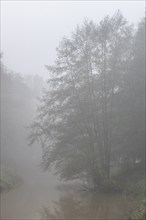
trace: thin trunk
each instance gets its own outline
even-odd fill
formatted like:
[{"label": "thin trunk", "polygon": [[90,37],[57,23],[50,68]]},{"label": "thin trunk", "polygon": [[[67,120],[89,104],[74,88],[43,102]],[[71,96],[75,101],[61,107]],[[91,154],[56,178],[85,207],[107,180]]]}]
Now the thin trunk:
[{"label": "thin trunk", "polygon": [[106,67],[106,40],[103,45],[103,71],[102,69],[103,81],[102,86],[103,94],[102,98],[103,100],[103,109],[102,107],[103,111],[103,141],[104,145],[105,159],[105,171],[108,179],[110,176],[110,159],[109,146],[108,129],[108,123],[107,106],[107,90]]}]

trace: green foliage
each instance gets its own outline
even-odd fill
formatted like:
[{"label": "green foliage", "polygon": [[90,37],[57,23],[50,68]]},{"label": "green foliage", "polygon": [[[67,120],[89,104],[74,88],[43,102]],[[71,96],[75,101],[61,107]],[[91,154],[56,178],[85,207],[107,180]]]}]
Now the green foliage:
[{"label": "green foliage", "polygon": [[143,200],[139,206],[133,213],[129,219],[130,220],[145,220],[146,218],[146,200]]}]

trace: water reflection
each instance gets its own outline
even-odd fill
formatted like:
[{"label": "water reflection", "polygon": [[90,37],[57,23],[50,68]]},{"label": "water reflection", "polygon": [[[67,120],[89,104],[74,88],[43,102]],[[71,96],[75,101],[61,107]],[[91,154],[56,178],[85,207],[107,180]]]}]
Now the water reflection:
[{"label": "water reflection", "polygon": [[132,205],[131,200],[126,198],[122,195],[116,194],[95,194],[84,192],[71,190],[69,193],[67,190],[67,193],[62,195],[59,200],[54,202],[53,210],[51,207],[46,206],[42,206],[41,211],[40,209],[41,220],[56,219],[104,219],[108,220],[108,219],[112,220],[117,219],[115,220],[127,218],[129,210]]}]

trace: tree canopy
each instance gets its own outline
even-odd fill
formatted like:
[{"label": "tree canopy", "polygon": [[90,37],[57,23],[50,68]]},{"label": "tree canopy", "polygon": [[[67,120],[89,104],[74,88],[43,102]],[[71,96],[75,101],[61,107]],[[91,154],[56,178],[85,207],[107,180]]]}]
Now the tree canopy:
[{"label": "tree canopy", "polygon": [[40,142],[42,149],[42,165],[44,169],[48,169],[51,165],[56,167],[56,171],[66,180],[79,178],[88,181],[95,187],[99,187],[105,178],[110,178],[112,167],[116,164],[134,166],[135,164],[144,162],[144,135],[145,133],[144,120],[145,115],[144,110],[145,97],[144,93],[145,83],[145,68],[144,64],[145,60],[144,42],[145,20],[143,19],[139,24],[137,29],[126,20],[118,10],[112,17],[107,16],[98,24],[86,19],[82,25],[77,27],[69,39],[64,36],[57,49],[57,57],[53,66],[46,66],[48,70],[48,87],[44,91],[43,95],[40,99],[36,119],[31,126],[30,145],[36,141]]}]

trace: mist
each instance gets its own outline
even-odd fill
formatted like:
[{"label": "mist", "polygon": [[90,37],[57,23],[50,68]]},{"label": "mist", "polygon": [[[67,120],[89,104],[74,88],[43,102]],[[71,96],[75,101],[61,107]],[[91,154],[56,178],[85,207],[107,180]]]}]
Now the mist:
[{"label": "mist", "polygon": [[32,2],[2,1],[1,6],[2,15],[1,24],[1,56],[0,60],[1,74],[1,169],[0,185],[1,205],[1,219],[80,219],[128,219],[145,219],[145,110],[145,32],[144,1],[96,1],[69,1],[36,1]]}]

